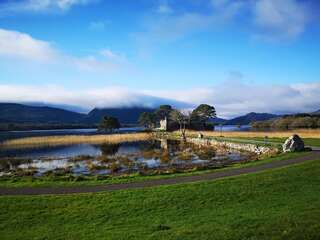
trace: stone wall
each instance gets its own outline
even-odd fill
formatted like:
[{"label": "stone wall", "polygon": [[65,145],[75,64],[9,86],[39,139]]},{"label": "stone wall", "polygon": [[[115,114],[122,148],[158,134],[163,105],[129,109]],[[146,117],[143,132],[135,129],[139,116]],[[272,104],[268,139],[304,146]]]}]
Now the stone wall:
[{"label": "stone wall", "polygon": [[276,149],[274,148],[263,146],[258,146],[254,144],[237,143],[224,141],[218,141],[214,139],[196,138],[187,138],[187,142],[188,142],[199,145],[206,146],[211,146],[224,147],[239,150],[245,151],[252,152],[259,155],[264,154],[275,152]]}]

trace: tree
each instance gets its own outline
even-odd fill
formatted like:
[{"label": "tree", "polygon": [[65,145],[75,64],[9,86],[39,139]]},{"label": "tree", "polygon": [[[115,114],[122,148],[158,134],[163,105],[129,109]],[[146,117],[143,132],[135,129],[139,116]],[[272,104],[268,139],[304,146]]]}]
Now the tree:
[{"label": "tree", "polygon": [[173,121],[177,122],[179,125],[181,136],[185,142],[186,139],[186,126],[190,124],[191,114],[190,112],[184,113],[182,111],[176,110],[172,110],[170,114],[170,119]]},{"label": "tree", "polygon": [[170,114],[173,110],[172,106],[168,105],[160,105],[160,106],[155,112],[155,113],[157,120],[162,120],[166,118],[169,118]]},{"label": "tree", "polygon": [[155,114],[150,112],[142,112],[140,116],[138,122],[143,126],[147,128],[152,128],[154,127],[156,123]]},{"label": "tree", "polygon": [[115,130],[113,129],[118,129],[120,128],[120,124],[117,118],[106,116],[105,116],[101,122],[99,128],[101,130],[105,130],[109,132],[113,132]]},{"label": "tree", "polygon": [[207,127],[206,126],[206,122],[211,118],[216,117],[216,111],[214,107],[207,104],[202,104],[192,111],[191,118],[191,122],[197,126]]}]

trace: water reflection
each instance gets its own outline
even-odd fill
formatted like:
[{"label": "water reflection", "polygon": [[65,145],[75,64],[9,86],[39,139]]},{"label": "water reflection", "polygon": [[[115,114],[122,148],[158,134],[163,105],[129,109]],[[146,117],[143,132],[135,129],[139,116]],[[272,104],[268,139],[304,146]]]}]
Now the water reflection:
[{"label": "water reflection", "polygon": [[23,174],[23,172],[28,172],[25,174],[44,175],[52,174],[57,175],[69,174],[82,175],[92,174],[94,175],[101,174],[119,174],[137,172],[160,171],[191,169],[197,167],[219,167],[241,161],[246,161],[254,156],[251,155],[224,149],[216,149],[212,147],[206,147],[189,144],[180,141],[164,139],[166,140],[160,140],[144,141],[131,143],[113,144],[104,144],[98,145],[84,144],[68,146],[50,147],[24,150],[20,149],[15,151],[11,150],[1,152],[0,169],[1,174]]},{"label": "water reflection", "polygon": [[101,154],[104,155],[115,155],[119,150],[120,144],[103,144],[100,146]]}]

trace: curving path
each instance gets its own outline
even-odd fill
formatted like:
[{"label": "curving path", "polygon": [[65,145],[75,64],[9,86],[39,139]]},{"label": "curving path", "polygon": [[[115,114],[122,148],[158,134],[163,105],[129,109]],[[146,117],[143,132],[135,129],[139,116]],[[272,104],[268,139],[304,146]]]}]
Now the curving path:
[{"label": "curving path", "polygon": [[151,187],[165,185],[169,185],[195,182],[208,180],[212,180],[252,173],[260,172],[266,170],[279,168],[295,164],[313,160],[320,160],[320,148],[314,148],[314,150],[308,154],[304,156],[291,159],[272,162],[255,166],[241,168],[239,169],[234,169],[218,172],[204,174],[191,176],[186,176],[163,179],[148,180],[141,182],[136,182],[121,184],[111,184],[92,186],[82,186],[62,187],[52,188],[54,187],[24,188],[0,188],[0,196],[9,195],[35,195],[66,194],[87,193],[91,193],[107,191],[111,191],[127,189],[133,189]]}]

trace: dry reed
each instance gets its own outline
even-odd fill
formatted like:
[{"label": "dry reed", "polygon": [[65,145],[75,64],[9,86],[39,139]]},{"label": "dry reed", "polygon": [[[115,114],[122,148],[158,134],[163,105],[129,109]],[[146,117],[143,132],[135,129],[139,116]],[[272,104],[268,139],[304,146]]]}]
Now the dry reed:
[{"label": "dry reed", "polygon": [[99,135],[94,135],[90,136],[82,135],[53,136],[39,137],[32,137],[8,140],[0,144],[0,148],[26,148],[48,146],[53,146],[79,144],[86,144],[84,143],[93,144],[100,144],[105,143],[116,144],[124,142],[131,142],[147,140],[151,138],[151,135],[147,133],[132,133],[128,134],[121,134]]}]

